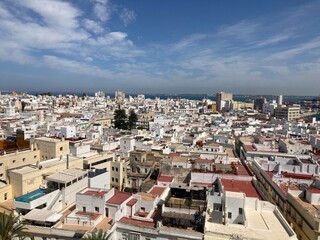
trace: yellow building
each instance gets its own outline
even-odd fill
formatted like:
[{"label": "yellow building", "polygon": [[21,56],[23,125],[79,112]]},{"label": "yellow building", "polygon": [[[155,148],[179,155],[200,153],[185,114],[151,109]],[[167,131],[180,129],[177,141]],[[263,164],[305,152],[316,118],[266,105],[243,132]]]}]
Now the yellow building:
[{"label": "yellow building", "polygon": [[123,160],[121,160],[117,159],[114,153],[106,153],[104,154],[91,156],[84,159],[84,169],[90,169],[94,168],[101,169],[106,168],[106,170],[110,173],[109,176],[110,187],[112,188],[112,187],[119,190],[123,190],[125,188],[125,184],[127,181],[127,172],[126,174],[127,163]]},{"label": "yellow building", "polygon": [[236,110],[245,109],[253,109],[254,105],[253,101],[252,103],[242,102],[232,101],[232,109]]},{"label": "yellow building", "polygon": [[32,150],[20,151],[16,150],[15,152],[9,154],[5,153],[4,155],[0,155],[0,180],[7,181],[7,170],[14,168],[18,168],[29,164],[34,164],[40,161],[40,151],[38,150]]},{"label": "yellow building", "polygon": [[42,137],[40,138],[36,138],[34,141],[33,147],[36,149],[40,150],[40,159],[43,160],[58,158],[65,156],[70,153],[69,146],[69,141],[63,139],[56,138]]},{"label": "yellow building", "polygon": [[108,169],[110,173],[110,187],[112,187],[119,190],[123,190],[127,181],[127,164],[125,160],[114,160],[116,161],[109,162],[109,166]]},{"label": "yellow building", "polygon": [[12,190],[11,185],[0,182],[0,204],[7,201],[8,200],[12,199]]},{"label": "yellow building", "polygon": [[12,189],[12,193],[13,197],[18,197],[22,195],[35,190],[44,185],[45,177],[51,174],[62,170],[67,169],[67,165],[70,168],[83,168],[83,159],[81,158],[69,157],[69,163],[67,164],[67,158],[66,156],[61,159],[60,158],[51,160],[43,161],[36,165],[30,165],[15,169],[9,170],[8,175]]},{"label": "yellow building", "polygon": [[[318,202],[320,193],[320,189],[310,188],[304,191],[304,193],[300,191],[288,191],[287,200],[287,213],[286,218],[289,223],[293,229],[296,233],[299,240],[316,240],[320,239],[320,215]],[[313,200],[317,200],[316,202],[308,201],[312,199]],[[311,199],[307,199],[309,195]]]}]

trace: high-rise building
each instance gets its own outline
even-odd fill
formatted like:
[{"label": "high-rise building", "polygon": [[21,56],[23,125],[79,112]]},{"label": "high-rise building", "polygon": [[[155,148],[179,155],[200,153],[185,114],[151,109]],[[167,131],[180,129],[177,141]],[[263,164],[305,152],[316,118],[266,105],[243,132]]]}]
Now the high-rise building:
[{"label": "high-rise building", "polygon": [[277,102],[278,106],[281,106],[283,103],[283,96],[282,95],[278,95],[277,98]]},{"label": "high-rise building", "polygon": [[233,99],[233,95],[234,94],[230,93],[221,92],[216,94],[216,99],[217,111],[227,111],[231,109],[227,109],[229,108],[227,107],[232,105],[230,104]]},{"label": "high-rise building", "polygon": [[254,110],[257,110],[261,112],[263,111],[263,104],[266,103],[266,99],[265,97],[261,97],[259,98],[258,98],[254,100]]},{"label": "high-rise building", "polygon": [[277,107],[275,110],[275,118],[280,119],[286,119],[287,121],[291,121],[296,119],[300,117],[300,106],[289,106],[287,107]]}]

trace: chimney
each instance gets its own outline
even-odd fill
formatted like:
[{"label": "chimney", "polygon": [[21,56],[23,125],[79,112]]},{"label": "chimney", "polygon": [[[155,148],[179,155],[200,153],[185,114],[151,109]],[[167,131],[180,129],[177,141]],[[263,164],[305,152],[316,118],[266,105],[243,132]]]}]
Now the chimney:
[{"label": "chimney", "polygon": [[69,169],[69,154],[67,154],[66,158],[67,157],[66,165],[66,168]]}]

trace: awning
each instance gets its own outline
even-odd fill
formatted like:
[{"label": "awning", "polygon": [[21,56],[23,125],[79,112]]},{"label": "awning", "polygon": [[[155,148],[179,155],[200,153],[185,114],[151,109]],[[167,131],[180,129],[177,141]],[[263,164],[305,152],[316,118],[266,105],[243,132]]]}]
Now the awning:
[{"label": "awning", "polygon": [[62,214],[59,214],[54,211],[41,209],[34,209],[32,210],[24,216],[23,217],[25,220],[43,222],[57,222],[62,216]]}]

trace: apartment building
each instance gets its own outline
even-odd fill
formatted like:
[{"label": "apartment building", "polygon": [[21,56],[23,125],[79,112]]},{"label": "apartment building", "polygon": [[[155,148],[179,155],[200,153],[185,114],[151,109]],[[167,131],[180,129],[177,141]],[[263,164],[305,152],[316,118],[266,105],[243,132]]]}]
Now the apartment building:
[{"label": "apartment building", "polygon": [[61,157],[65,156],[70,153],[69,146],[69,141],[68,141],[63,138],[59,138],[41,137],[42,138],[38,138],[34,139],[34,143],[32,145],[34,148],[40,150],[40,157],[41,161],[44,160],[52,159]]},{"label": "apartment building", "polygon": [[275,108],[275,110],[274,114],[275,118],[280,119],[284,119],[288,121],[292,121],[299,118],[300,116],[300,106],[289,106],[287,107],[279,107]]}]

